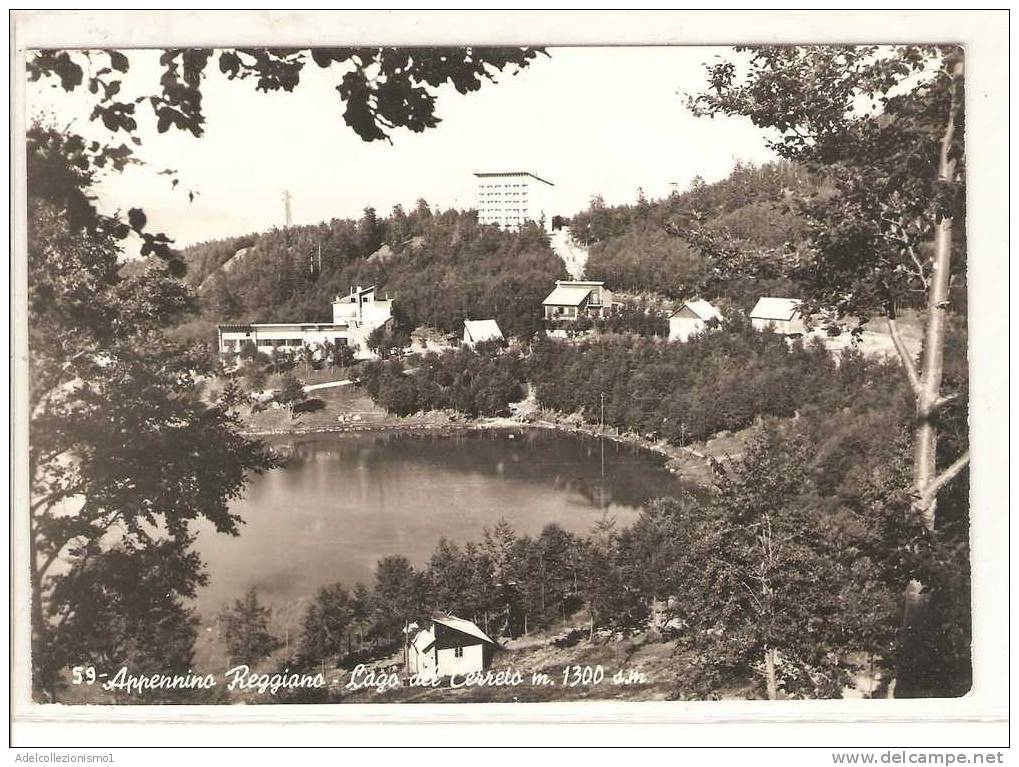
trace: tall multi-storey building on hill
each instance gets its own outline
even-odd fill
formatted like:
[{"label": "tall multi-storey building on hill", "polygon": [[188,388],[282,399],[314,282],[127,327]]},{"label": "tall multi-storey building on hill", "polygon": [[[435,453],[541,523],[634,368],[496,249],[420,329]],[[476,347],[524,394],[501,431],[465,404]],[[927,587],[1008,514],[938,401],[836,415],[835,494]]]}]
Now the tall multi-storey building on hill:
[{"label": "tall multi-storey building on hill", "polygon": [[504,229],[514,231],[527,221],[544,224],[545,229],[551,231],[553,212],[551,208],[551,194],[554,184],[528,172],[517,171],[513,172],[474,172],[477,182],[477,206],[479,223],[497,225]]}]

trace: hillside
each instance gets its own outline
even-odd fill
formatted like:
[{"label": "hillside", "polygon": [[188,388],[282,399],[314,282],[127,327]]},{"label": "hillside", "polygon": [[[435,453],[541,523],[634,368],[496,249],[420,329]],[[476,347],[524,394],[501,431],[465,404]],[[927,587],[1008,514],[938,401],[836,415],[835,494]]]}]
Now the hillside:
[{"label": "hillside", "polygon": [[425,201],[408,215],[398,205],[388,217],[378,217],[370,207],[359,220],[335,219],[315,226],[299,226],[192,246],[185,251],[190,283],[200,287],[201,317],[209,323],[228,321],[329,321],[333,296],[346,294],[352,285],[376,285],[382,293],[397,297],[397,321],[408,329],[425,325],[449,332],[459,332],[464,318],[495,318],[508,335],[530,335],[538,329],[541,301],[554,279],[567,277],[563,261],[552,251],[547,236],[536,226],[512,233],[478,225],[474,213],[451,210],[433,214]]},{"label": "hillside", "polygon": [[398,205],[385,217],[369,207],[359,219],[334,219],[317,225],[293,227],[196,244],[184,250],[189,282],[199,290],[201,311],[184,333],[188,335],[208,335],[213,324],[225,321],[329,321],[331,299],[356,284],[375,284],[382,293],[397,297],[397,321],[408,329],[426,325],[450,333],[459,332],[463,318],[495,318],[508,336],[529,336],[540,328],[540,303],[554,279],[571,276],[605,280],[615,291],[681,299],[696,295],[730,302],[746,310],[760,294],[791,294],[797,291],[786,278],[719,280],[698,248],[667,230],[671,226],[692,226],[754,249],[798,248],[805,237],[805,225],[787,205],[791,196],[816,192],[816,183],[800,169],[786,162],[757,167],[738,164],[728,178],[710,185],[696,180],[688,191],[660,200],[638,199],[633,205],[605,206],[599,197],[571,219],[569,233],[555,232],[551,239],[535,226],[514,234],[478,225],[473,211],[432,211],[423,199],[408,213]]},{"label": "hillside", "polygon": [[711,299],[727,299],[747,311],[757,296],[790,294],[796,290],[785,278],[746,280],[718,280],[704,255],[687,241],[669,232],[669,226],[690,227],[725,237],[747,251],[800,247],[806,235],[806,224],[789,207],[791,197],[813,193],[818,184],[802,170],[785,161],[758,167],[738,163],[728,178],[709,185],[696,178],[689,190],[658,200],[648,200],[641,194],[633,205],[606,206],[599,196],[593,198],[588,209],[573,216],[570,226],[573,237],[591,250],[585,269],[587,278],[604,280],[615,289],[635,293],[653,293],[681,300],[696,295]]}]

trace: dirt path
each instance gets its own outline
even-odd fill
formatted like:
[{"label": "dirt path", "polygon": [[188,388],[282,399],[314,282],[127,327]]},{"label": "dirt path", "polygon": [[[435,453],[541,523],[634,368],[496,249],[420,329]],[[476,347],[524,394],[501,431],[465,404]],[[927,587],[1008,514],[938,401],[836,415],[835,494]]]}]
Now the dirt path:
[{"label": "dirt path", "polygon": [[588,256],[588,251],[574,241],[568,228],[563,228],[553,232],[550,236],[550,241],[552,249],[564,262],[569,273],[573,279],[578,280],[583,278]]}]

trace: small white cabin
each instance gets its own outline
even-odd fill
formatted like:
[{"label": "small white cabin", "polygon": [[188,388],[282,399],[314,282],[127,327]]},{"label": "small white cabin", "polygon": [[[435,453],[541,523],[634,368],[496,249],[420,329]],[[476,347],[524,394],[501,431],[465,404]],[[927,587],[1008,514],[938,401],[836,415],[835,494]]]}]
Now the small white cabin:
[{"label": "small white cabin", "polygon": [[750,319],[753,327],[759,330],[770,329],[777,333],[784,335],[801,334],[805,332],[805,326],[800,310],[801,301],[797,299],[770,297],[762,297],[756,303],[750,314]]},{"label": "small white cabin", "polygon": [[722,320],[722,315],[715,306],[704,300],[691,300],[683,303],[669,318],[669,341],[686,342],[692,335],[703,331],[710,320]]},{"label": "small white cabin", "polygon": [[504,338],[503,334],[495,319],[490,319],[486,320],[464,320],[463,344],[472,347],[478,343],[489,341],[503,342]]},{"label": "small white cabin", "polygon": [[483,671],[489,666],[497,644],[471,621],[451,616],[439,616],[426,621],[424,627],[407,635],[407,672],[425,677],[445,677]]}]

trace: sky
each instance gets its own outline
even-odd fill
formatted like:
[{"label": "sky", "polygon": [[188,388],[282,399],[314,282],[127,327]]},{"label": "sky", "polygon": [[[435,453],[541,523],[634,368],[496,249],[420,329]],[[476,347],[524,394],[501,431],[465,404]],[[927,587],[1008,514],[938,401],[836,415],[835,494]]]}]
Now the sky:
[{"label": "sky", "polygon": [[[364,143],[343,123],[341,102],[334,89],[342,73],[308,64],[294,93],[256,93],[252,81],[227,81],[212,58],[203,87],[206,130],[201,139],[176,131],[158,135],[153,120],[140,121],[138,154],[148,163],[105,178],[99,188],[100,206],[107,211],[142,206],[154,231],[165,231],[181,246],[210,239],[266,230],[284,224],[283,192],[290,190],[294,224],[310,224],[335,218],[358,217],[369,204],[385,215],[397,202],[408,208],[423,196],[434,208],[474,207],[474,171],[528,171],[554,183],[553,204],[558,214],[568,216],[587,207],[591,197],[599,193],[610,204],[634,201],[640,186],[650,199],[667,195],[673,181],[681,192],[698,175],[710,182],[725,177],[737,160],[758,163],[773,159],[762,131],[743,118],[697,118],[685,107],[685,95],[702,90],[706,81],[704,64],[730,54],[727,49],[702,47],[552,48],[515,76],[503,73],[476,92],[462,95],[447,85],[439,89],[436,111],[441,123],[426,132],[394,131],[391,142]],[[47,84],[28,84],[28,115],[42,115],[87,136],[108,139],[110,134],[87,119],[91,102],[84,87],[69,95]],[[154,52],[131,51],[132,69],[122,88],[124,97],[151,91],[158,78]],[[181,184],[174,190],[159,169],[177,169]],[[188,189],[198,193],[191,203]]]}]

